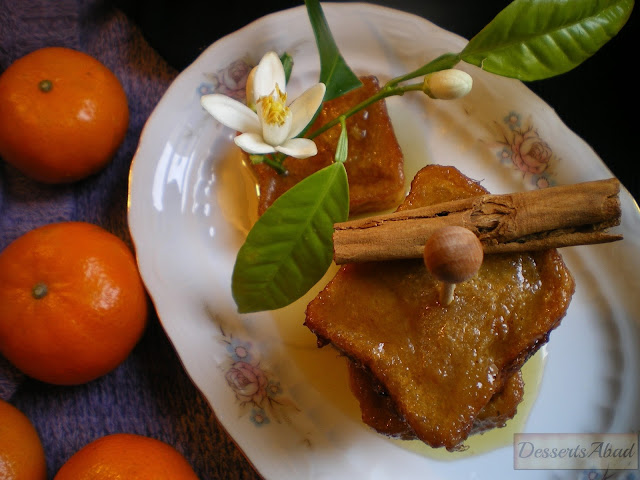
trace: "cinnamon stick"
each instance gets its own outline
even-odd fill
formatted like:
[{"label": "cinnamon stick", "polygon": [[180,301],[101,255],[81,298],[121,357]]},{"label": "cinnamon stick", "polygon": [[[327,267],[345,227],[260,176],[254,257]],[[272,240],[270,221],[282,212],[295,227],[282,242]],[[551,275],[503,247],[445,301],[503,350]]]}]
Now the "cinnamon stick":
[{"label": "cinnamon stick", "polygon": [[438,228],[448,225],[464,226],[476,234],[482,243],[485,254],[505,252],[519,252],[616,241],[622,239],[622,235],[607,233],[608,229],[620,224],[621,210],[619,198],[620,183],[616,178],[509,194],[489,194],[408,210],[335,224],[333,233],[334,259],[337,264],[422,257],[427,238]]}]

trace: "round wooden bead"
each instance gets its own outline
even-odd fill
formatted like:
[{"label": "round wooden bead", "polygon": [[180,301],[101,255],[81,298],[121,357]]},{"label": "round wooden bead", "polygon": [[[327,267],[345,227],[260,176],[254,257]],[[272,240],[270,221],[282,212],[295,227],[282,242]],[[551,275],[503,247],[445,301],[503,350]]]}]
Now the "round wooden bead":
[{"label": "round wooden bead", "polygon": [[483,247],[476,235],[468,229],[458,226],[447,226],[439,229],[430,236],[425,244],[424,255],[424,261],[427,268],[436,278],[444,282],[455,284],[465,281],[474,276],[481,266],[483,259]]}]

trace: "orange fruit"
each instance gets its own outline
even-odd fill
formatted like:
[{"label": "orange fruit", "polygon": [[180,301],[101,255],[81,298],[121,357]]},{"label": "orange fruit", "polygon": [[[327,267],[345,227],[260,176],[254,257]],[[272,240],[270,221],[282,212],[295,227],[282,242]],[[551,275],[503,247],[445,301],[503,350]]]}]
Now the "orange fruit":
[{"label": "orange fruit", "polygon": [[148,308],[146,293],[132,252],[123,240],[99,226],[84,222],[60,222],[41,226],[22,235],[7,246],[0,254],[0,353],[27,375],[45,382],[62,385],[85,383],[111,371],[127,357],[142,335],[146,324]]},{"label": "orange fruit", "polygon": [[39,435],[31,422],[25,414],[8,402],[0,399],[0,479],[7,480],[46,480],[46,468],[45,455]]},{"label": "orange fruit", "polygon": [[91,56],[76,50],[60,47],[47,47],[31,52],[12,63],[0,76],[0,157],[33,179],[46,183],[66,183],[79,180],[99,171],[111,160],[125,136],[129,120],[128,102],[124,89],[115,74],[99,61]]},{"label": "orange fruit", "polygon": [[69,458],[55,476],[54,480],[117,480],[121,479],[152,480],[198,480],[197,476],[185,457],[172,446],[162,441],[141,435],[124,433],[115,433],[97,439],[86,445]]}]

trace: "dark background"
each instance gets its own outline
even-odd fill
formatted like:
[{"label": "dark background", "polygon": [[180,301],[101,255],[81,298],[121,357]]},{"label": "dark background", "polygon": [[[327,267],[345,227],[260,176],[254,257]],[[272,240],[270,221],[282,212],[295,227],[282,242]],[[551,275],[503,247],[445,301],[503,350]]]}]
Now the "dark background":
[{"label": "dark background", "polygon": [[[634,141],[640,136],[635,129],[640,125],[637,118],[639,79],[636,73],[636,52],[639,45],[638,13],[635,8],[630,19],[618,35],[592,57],[570,72],[547,80],[527,83],[529,87],[555,109],[566,125],[588,143],[636,198],[640,200],[640,177],[637,164],[640,160]],[[303,0],[271,0],[252,5],[242,1],[221,2],[214,0],[115,0],[116,4],[138,24],[153,47],[178,70],[184,69],[207,47],[217,39],[268,13],[303,4]],[[417,14],[448,30],[470,39],[510,2],[505,0],[375,0],[370,2]]]}]

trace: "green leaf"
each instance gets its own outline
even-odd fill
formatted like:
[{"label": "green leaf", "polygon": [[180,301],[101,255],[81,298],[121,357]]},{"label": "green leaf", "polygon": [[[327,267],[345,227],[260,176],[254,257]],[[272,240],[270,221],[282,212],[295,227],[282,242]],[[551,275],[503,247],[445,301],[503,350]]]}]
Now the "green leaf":
[{"label": "green leaf", "polygon": [[346,120],[344,117],[340,117],[341,132],[337,143],[335,155],[335,161],[338,162],[343,163],[347,160],[348,152],[348,133],[346,124]]},{"label": "green leaf", "polygon": [[634,0],[597,0],[593,1],[575,0],[514,0],[491,21],[487,26],[471,39],[460,55],[463,60],[496,74],[528,81],[543,79],[569,71],[591,56],[619,32],[628,19],[633,8]]},{"label": "green leaf", "polygon": [[339,51],[329,27],[326,18],[318,0],[305,0],[308,16],[313,29],[320,58],[320,66],[321,68],[319,81],[325,84],[326,90],[324,100],[327,101],[338,97],[349,91],[362,85],[359,79],[348,66]]},{"label": "green leaf", "polygon": [[232,293],[240,313],[277,309],[286,306],[302,296],[321,279],[331,264],[333,256],[332,236],[334,223],[347,220],[348,215],[349,195],[346,171],[342,163],[333,163],[301,181],[282,195],[263,214],[252,228],[238,254],[232,277]]},{"label": "green leaf", "polygon": [[294,63],[291,55],[285,52],[280,57],[281,62],[283,66],[284,72],[285,70],[285,80],[287,84],[289,81],[293,66]]}]

